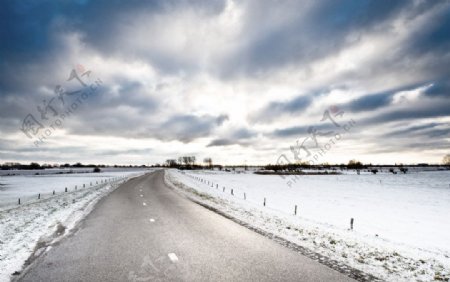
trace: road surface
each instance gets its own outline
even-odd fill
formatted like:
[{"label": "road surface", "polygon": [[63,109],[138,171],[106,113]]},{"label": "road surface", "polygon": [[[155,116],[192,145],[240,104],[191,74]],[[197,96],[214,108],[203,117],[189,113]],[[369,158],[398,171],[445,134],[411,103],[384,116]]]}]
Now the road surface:
[{"label": "road surface", "polygon": [[346,276],[273,241],[211,211],[190,201],[164,185],[163,171],[157,171],[128,181],[98,203],[96,207],[86,218],[75,233],[54,246],[44,255],[38,258],[20,279],[20,281],[206,281],[354,281]]}]

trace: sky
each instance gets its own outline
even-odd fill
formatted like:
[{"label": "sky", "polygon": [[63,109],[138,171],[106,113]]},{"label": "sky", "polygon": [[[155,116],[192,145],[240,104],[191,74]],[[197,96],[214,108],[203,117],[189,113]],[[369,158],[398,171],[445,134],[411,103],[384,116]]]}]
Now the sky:
[{"label": "sky", "polygon": [[372,164],[417,163],[439,163],[450,148],[450,1],[291,1],[285,0],[131,1],[66,1],[4,0],[0,12],[0,162],[20,162],[59,163],[152,164],[186,155],[195,155],[198,162],[210,156],[215,164],[270,164],[291,162],[326,163],[347,163],[351,158]]}]

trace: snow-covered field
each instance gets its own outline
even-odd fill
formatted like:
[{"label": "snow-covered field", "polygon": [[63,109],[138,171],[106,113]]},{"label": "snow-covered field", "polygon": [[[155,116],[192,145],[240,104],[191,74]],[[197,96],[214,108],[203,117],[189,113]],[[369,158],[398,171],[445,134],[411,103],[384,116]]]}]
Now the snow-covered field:
[{"label": "snow-covered field", "polygon": [[[86,174],[57,176],[13,176],[7,179],[13,188],[23,194],[29,192],[36,193],[40,191],[49,191],[58,186],[72,187],[67,193],[60,190],[55,196],[51,195],[40,200],[29,201],[0,211],[0,282],[9,281],[13,273],[21,270],[24,263],[32,254],[36,255],[46,250],[51,243],[56,241],[66,234],[86,215],[90,212],[98,200],[112,191],[129,178],[141,175],[148,171],[135,171],[130,171],[90,175]],[[72,185],[93,182],[98,180],[99,184],[93,183],[92,187],[83,188],[79,186],[76,191]],[[108,179],[108,181],[101,183],[99,179]]]},{"label": "snow-covered field", "polygon": [[[396,281],[428,281],[441,279],[447,282],[450,275],[450,192],[450,171],[411,172],[406,174],[378,174],[308,175],[298,176],[290,187],[285,184],[287,180],[275,175],[257,175],[249,173],[238,174],[214,171],[193,171],[181,172],[172,170],[167,174],[168,180],[189,191],[193,197],[233,216],[309,249],[385,280]],[[350,231],[350,218],[354,218],[354,230]],[[297,216],[293,215],[297,204]],[[266,197],[266,206],[262,205]]]},{"label": "snow-covered field", "polygon": [[[0,210],[8,209],[17,205],[19,197],[22,203],[37,200],[39,194],[41,194],[41,199],[53,196],[53,190],[55,194],[64,193],[66,187],[70,191],[77,189],[82,189],[84,184],[85,187],[90,187],[108,180],[120,177],[124,177],[145,171],[144,169],[126,169],[120,168],[116,169],[112,168],[105,168],[99,173],[92,173],[92,168],[87,170],[84,168],[82,169],[56,169],[27,171],[29,170],[2,171],[3,173],[16,174],[13,176],[0,176]],[[91,173],[86,173],[88,170]]]}]

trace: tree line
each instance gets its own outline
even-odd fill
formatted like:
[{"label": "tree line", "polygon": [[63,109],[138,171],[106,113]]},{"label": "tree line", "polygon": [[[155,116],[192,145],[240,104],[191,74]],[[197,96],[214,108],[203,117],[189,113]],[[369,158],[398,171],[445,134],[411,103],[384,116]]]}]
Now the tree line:
[{"label": "tree line", "polygon": [[182,156],[175,159],[167,159],[165,162],[165,166],[167,167],[183,169],[196,169],[209,168],[213,168],[215,167],[220,169],[224,166],[218,165],[213,165],[213,163],[212,158],[208,157],[203,159],[203,165],[196,163],[196,157],[194,156]]},{"label": "tree line", "polygon": [[40,164],[36,162],[32,162],[28,164],[24,164],[16,162],[7,162],[0,165],[0,170],[10,170],[14,169],[19,170],[38,170],[42,169],[61,168],[97,168],[114,167],[118,168],[141,167],[148,167],[145,165],[134,165],[136,166],[130,165],[114,165],[110,166],[102,164],[83,164],[79,162],[72,164],[67,163],[63,164]]}]

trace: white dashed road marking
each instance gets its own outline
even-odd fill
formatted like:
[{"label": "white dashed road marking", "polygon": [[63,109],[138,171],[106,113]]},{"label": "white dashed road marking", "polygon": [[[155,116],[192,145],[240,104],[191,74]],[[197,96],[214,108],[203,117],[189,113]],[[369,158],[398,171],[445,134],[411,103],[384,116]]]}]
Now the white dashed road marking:
[{"label": "white dashed road marking", "polygon": [[148,205],[144,202],[143,205],[144,206]]},{"label": "white dashed road marking", "polygon": [[143,197],[142,193],[140,196],[141,197]]},{"label": "white dashed road marking", "polygon": [[176,262],[178,262],[178,258],[175,253],[169,253],[168,256],[171,261],[175,263]]},{"label": "white dashed road marking", "polygon": [[155,222],[155,219],[152,218],[151,217],[150,222]]}]

